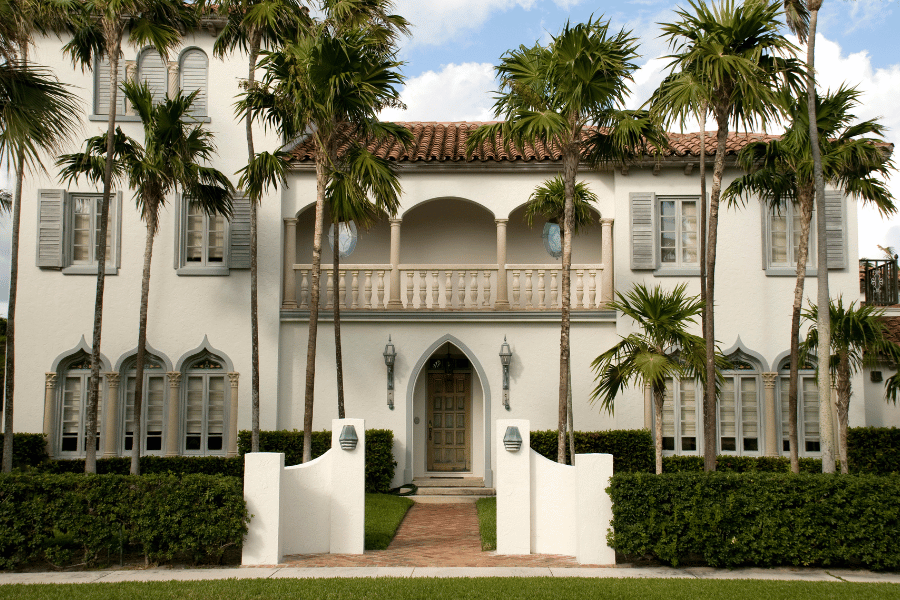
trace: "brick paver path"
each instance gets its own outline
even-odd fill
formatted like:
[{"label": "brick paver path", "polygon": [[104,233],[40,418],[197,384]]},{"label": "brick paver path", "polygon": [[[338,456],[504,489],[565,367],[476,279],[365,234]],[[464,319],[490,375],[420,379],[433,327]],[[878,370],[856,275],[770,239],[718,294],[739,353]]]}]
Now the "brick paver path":
[{"label": "brick paver path", "polygon": [[286,556],[284,560],[287,565],[301,567],[391,567],[396,566],[431,567],[586,567],[591,565],[579,565],[573,557],[553,555],[498,556],[494,551],[484,553],[481,549],[477,511],[474,503],[448,504],[429,504],[417,503],[410,509],[387,550],[367,551],[362,555],[345,555],[323,554]]}]

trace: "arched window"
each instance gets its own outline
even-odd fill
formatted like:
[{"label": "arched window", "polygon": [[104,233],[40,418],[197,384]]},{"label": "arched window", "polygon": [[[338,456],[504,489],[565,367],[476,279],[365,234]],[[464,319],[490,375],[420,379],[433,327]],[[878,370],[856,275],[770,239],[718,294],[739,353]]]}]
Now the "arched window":
[{"label": "arched window", "polygon": [[[95,115],[109,115],[110,93],[110,82],[111,70],[109,62],[106,58],[99,58],[95,61],[94,74],[94,102],[93,109]],[[117,79],[120,84],[125,79],[125,61],[120,60],[118,66]],[[117,92],[117,114],[124,114],[124,102],[123,93]]]},{"label": "arched window", "polygon": [[[60,370],[62,385],[59,386],[61,395],[58,413],[58,427],[59,437],[57,441],[60,455],[69,458],[84,456],[86,445],[86,429],[87,415],[86,408],[90,386],[90,355],[81,349],[70,358],[64,361]],[[97,413],[97,449],[100,449],[100,425],[102,421],[102,408],[103,386],[101,382]]]},{"label": "arched window", "polygon": [[180,58],[180,84],[183,95],[187,95],[196,91],[198,92],[190,110],[190,114],[195,117],[206,117],[208,113],[208,59],[205,53],[197,48],[189,48],[183,52]]},{"label": "arched window", "polygon": [[[143,379],[142,406],[142,424],[144,431],[141,450],[141,454],[160,454],[164,451],[165,429],[165,411],[166,389],[165,369],[162,360],[157,357],[148,355],[145,360]],[[122,450],[127,456],[133,448],[135,415],[134,410],[136,383],[135,359],[131,359],[127,364],[125,371],[124,402]]]},{"label": "arched window", "polygon": [[758,455],[761,447],[760,410],[761,377],[759,368],[751,357],[738,350],[728,357],[733,369],[724,372],[724,382],[722,386],[720,398],[717,404],[718,422],[718,452],[725,454],[748,455]]},{"label": "arched window", "polygon": [[679,380],[668,379],[666,383],[666,390],[662,413],[663,423],[663,450],[677,454],[697,454],[699,450],[699,438],[697,424],[700,413],[699,406],[699,386],[696,380],[689,378],[684,378]]},{"label": "arched window", "polygon": [[209,455],[225,454],[225,448],[226,408],[225,400],[227,371],[224,361],[219,357],[208,352],[204,352],[186,364],[185,372],[185,398],[183,415],[184,447],[185,454]]},{"label": "arched window", "polygon": [[165,62],[157,50],[153,48],[147,48],[141,52],[138,62],[138,81],[146,83],[150,90],[153,101],[155,103],[163,101],[166,96],[168,89],[168,70]]},{"label": "arched window", "polygon": [[[798,375],[798,396],[797,400],[798,416],[798,432],[799,456],[819,455],[821,451],[820,445],[819,406],[818,390],[815,371],[815,364],[808,362],[800,365]],[[788,356],[779,365],[779,384],[780,390],[782,451],[786,456],[790,452],[789,429],[789,374],[790,360]]]}]

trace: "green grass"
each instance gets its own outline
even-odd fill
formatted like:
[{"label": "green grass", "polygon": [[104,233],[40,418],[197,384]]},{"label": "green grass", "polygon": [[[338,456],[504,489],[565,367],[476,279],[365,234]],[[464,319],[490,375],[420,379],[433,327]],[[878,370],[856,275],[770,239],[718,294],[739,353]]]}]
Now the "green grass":
[{"label": "green grass", "polygon": [[191,600],[248,600],[279,599],[341,600],[352,599],[381,600],[448,600],[498,598],[505,600],[594,600],[605,599],[628,600],[696,600],[718,598],[749,600],[763,600],[896,599],[900,588],[897,584],[866,584],[835,582],[762,581],[675,579],[480,578],[476,579],[442,579],[361,578],[357,579],[293,579],[223,580],[192,582],[157,582],[45,585],[0,585],[0,597],[18,600]]},{"label": "green grass", "polygon": [[496,497],[478,499],[476,504],[478,513],[479,525],[482,549],[484,551],[496,550]]},{"label": "green grass", "polygon": [[377,550],[386,549],[392,540],[399,526],[409,509],[413,505],[413,501],[408,498],[385,494],[377,494],[367,493],[365,500],[365,550]]}]

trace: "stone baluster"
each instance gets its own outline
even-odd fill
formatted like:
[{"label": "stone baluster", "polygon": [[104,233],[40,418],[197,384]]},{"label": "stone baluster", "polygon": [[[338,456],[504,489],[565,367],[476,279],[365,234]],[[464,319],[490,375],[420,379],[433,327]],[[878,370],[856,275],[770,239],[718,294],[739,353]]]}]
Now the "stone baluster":
[{"label": "stone baluster", "polygon": [[583,281],[584,270],[580,269],[576,271],[577,275],[575,290],[575,300],[573,308],[583,308],[584,286],[584,279]]},{"label": "stone baluster", "polygon": [[43,424],[43,432],[46,437],[46,446],[48,455],[53,456],[53,449],[54,435],[56,386],[57,374],[53,372],[45,372],[45,400]]},{"label": "stone baluster", "polygon": [[465,277],[465,271],[461,270],[458,273],[457,298],[458,302],[458,308],[465,308],[465,294],[466,290]]},{"label": "stone baluster", "polygon": [[545,270],[538,270],[538,308],[542,309],[546,308],[545,303]]},{"label": "stone baluster", "polygon": [[339,270],[338,275],[338,280],[339,298],[340,308],[347,308],[346,293],[346,270]]},{"label": "stone baluster", "polygon": [[296,293],[296,274],[293,267],[294,262],[296,259],[296,226],[299,219],[293,218],[284,218],[285,232],[284,270],[283,289],[283,296],[282,309],[293,310],[298,308]]},{"label": "stone baluster", "polygon": [[406,308],[409,309],[413,308],[413,281],[414,271],[406,271],[407,282],[406,287]]},{"label": "stone baluster", "polygon": [[326,299],[326,304],[325,308],[329,309],[333,308],[334,294],[334,275],[333,270],[328,269],[327,274],[327,283],[326,288],[327,292]]},{"label": "stone baluster", "polygon": [[388,308],[396,310],[402,309],[402,303],[400,299],[400,289],[401,285],[400,278],[400,231],[402,219],[390,219],[390,225],[391,229],[390,246],[391,273],[390,284],[390,299],[388,303]]},{"label": "stone baluster", "polygon": [[477,308],[478,288],[478,271],[470,271],[469,275],[471,283],[470,296],[469,295],[471,308]]},{"label": "stone baluster", "polygon": [[[492,287],[491,280],[492,270],[486,270],[483,272],[484,280],[484,295],[482,305],[485,307],[491,307],[491,291]],[[505,276],[505,269],[504,271],[504,278]],[[498,291],[499,294],[499,288]]]},{"label": "stone baluster", "polygon": [[426,299],[428,290],[427,287],[427,271],[418,271],[418,277],[419,287],[418,291],[419,301],[419,308],[423,309],[427,307]]},{"label": "stone baluster", "polygon": [[[510,308],[508,298],[506,268],[507,252],[507,225],[508,219],[495,219],[497,231],[497,261],[498,265],[497,278],[497,297],[493,308],[505,310]],[[489,306],[488,300],[490,295],[489,291],[490,282],[488,277],[487,286],[487,292],[485,296],[485,306]]]},{"label": "stone baluster", "polygon": [[520,270],[513,270],[513,304],[514,308],[519,308],[520,294]]},{"label": "stone baluster", "polygon": [[766,456],[775,457],[779,456],[777,441],[777,423],[775,393],[775,385],[778,375],[777,371],[762,373],[762,377],[764,386],[765,442],[764,447]]},{"label": "stone baluster", "polygon": [[363,306],[366,310],[372,308],[371,302],[372,300],[372,270],[364,270],[364,295],[363,299],[364,303]]},{"label": "stone baluster", "polygon": [[358,309],[360,304],[359,299],[359,271],[354,269],[351,273],[352,277],[351,284],[352,284],[351,291],[351,309]]},{"label": "stone baluster", "polygon": [[529,269],[525,271],[525,296],[526,308],[533,308],[533,271]]},{"label": "stone baluster", "polygon": [[452,271],[448,270],[449,271],[445,271],[445,308],[449,310],[452,306]]},{"label": "stone baluster", "polygon": [[559,299],[559,295],[558,282],[557,277],[558,273],[556,270],[552,270],[551,273],[550,295],[550,299],[549,306],[552,308],[556,308],[561,306]]},{"label": "stone baluster", "polygon": [[439,271],[431,271],[431,283],[432,281],[431,297],[432,309],[439,309]]},{"label": "stone baluster", "polygon": [[300,302],[299,306],[301,309],[308,307],[309,289],[308,270],[304,269],[301,272],[301,287]]},{"label": "stone baluster", "polygon": [[380,269],[377,273],[378,274],[377,291],[377,308],[384,308],[385,306],[384,297],[385,299],[385,285],[384,281],[385,271]]},{"label": "stone baluster", "polygon": [[[104,427],[102,428],[104,444],[103,458],[109,458],[117,456],[119,448],[118,441],[119,422],[118,417],[119,395],[120,374],[116,372],[108,372],[105,374],[108,387],[107,404]],[[137,435],[137,439],[140,440],[141,436]]]},{"label": "stone baluster", "polygon": [[231,389],[229,419],[229,429],[227,447],[227,457],[234,457],[238,455],[238,391],[239,373],[235,372],[228,372],[228,377]]},{"label": "stone baluster", "polygon": [[605,306],[614,300],[614,268],[613,245],[613,219],[601,219],[601,236],[603,268],[601,276],[600,303]]},{"label": "stone baluster", "polygon": [[588,294],[587,299],[587,307],[592,309],[596,307],[596,270],[589,270]]},{"label": "stone baluster", "polygon": [[182,377],[181,372],[167,372],[167,376],[169,385],[167,425],[166,432],[166,442],[165,455],[170,457],[179,455],[180,446],[179,433],[180,413],[179,409],[180,403],[180,384]]}]

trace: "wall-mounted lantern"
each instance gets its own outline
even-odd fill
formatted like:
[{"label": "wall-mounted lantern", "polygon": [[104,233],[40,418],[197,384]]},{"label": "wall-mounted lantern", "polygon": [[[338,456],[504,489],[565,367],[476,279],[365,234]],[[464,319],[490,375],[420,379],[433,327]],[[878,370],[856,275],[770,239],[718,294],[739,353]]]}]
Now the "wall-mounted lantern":
[{"label": "wall-mounted lantern", "polygon": [[347,451],[351,451],[355,449],[358,443],[358,438],[354,425],[348,424],[343,426],[339,439],[339,443],[342,449]]},{"label": "wall-mounted lantern", "polygon": [[503,441],[506,451],[515,452],[519,451],[522,445],[522,439],[518,427],[514,426],[508,426],[504,436]]},{"label": "wall-mounted lantern", "polygon": [[506,340],[506,336],[504,336],[504,340],[499,353],[503,370],[503,383],[502,387],[503,391],[503,405],[508,410],[510,409],[509,402],[509,368],[511,361],[512,353],[509,345]]},{"label": "wall-mounted lantern", "polygon": [[387,402],[389,409],[394,410],[394,367],[396,355],[395,347],[391,342],[391,338],[389,335],[389,340],[384,350],[383,355],[385,364],[387,367]]}]

